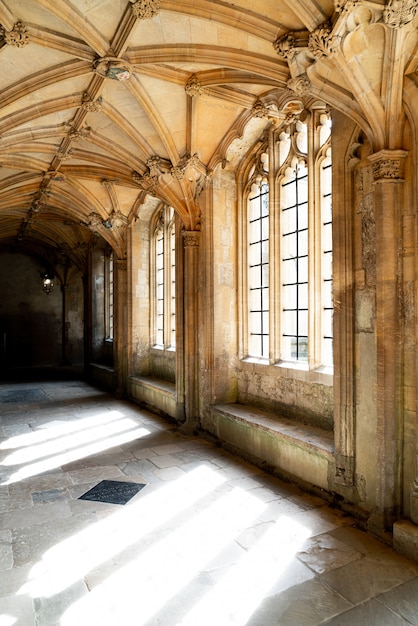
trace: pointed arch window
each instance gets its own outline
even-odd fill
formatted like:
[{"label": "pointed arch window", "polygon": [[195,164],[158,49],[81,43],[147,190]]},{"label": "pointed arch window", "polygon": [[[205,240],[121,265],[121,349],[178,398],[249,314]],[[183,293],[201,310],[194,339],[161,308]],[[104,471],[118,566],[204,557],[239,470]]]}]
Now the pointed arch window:
[{"label": "pointed arch window", "polygon": [[[272,364],[284,363],[314,369],[333,366],[332,230],[332,188],[331,125],[330,116],[322,110],[314,110],[305,116],[305,121],[295,118],[283,128],[270,134],[262,152],[258,152],[248,175],[246,210],[247,273],[243,291],[246,315],[242,348],[243,357],[260,358]],[[270,164],[267,154],[274,155]]]}]

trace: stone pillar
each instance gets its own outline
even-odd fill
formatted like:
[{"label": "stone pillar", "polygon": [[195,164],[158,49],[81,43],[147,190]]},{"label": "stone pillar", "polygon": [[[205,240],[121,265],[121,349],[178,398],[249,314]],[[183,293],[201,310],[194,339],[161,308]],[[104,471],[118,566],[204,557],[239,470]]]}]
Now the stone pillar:
[{"label": "stone pillar", "polygon": [[187,432],[192,432],[197,430],[199,426],[199,379],[198,356],[198,268],[200,231],[183,231],[184,254],[184,368],[185,414],[185,422],[184,427]]},{"label": "stone pillar", "polygon": [[369,520],[370,529],[379,532],[392,529],[393,523],[400,512],[401,501],[402,429],[403,410],[402,405],[402,388],[401,303],[402,233],[401,223],[403,200],[403,176],[404,162],[407,152],[400,150],[382,150],[368,157],[372,163],[375,194],[376,248],[376,346],[377,368],[377,404],[376,445],[377,458],[376,475],[376,508]]},{"label": "stone pillar", "polygon": [[333,111],[333,125],[336,129],[331,138],[332,144],[333,200],[332,205],[333,221],[333,262],[334,324],[333,332],[334,338],[334,422],[335,466],[334,476],[330,481],[336,491],[351,501],[355,500],[355,391],[354,374],[355,370],[354,337],[354,273],[353,262],[354,216],[352,208],[355,202],[353,184],[354,168],[359,159],[353,156],[351,147],[347,155],[347,145],[351,145],[354,127],[339,111]]},{"label": "stone pillar", "polygon": [[116,394],[120,396],[126,395],[127,383],[128,360],[127,331],[127,304],[128,300],[127,283],[127,261],[124,259],[116,259],[115,264],[114,317],[114,367],[116,379]]}]

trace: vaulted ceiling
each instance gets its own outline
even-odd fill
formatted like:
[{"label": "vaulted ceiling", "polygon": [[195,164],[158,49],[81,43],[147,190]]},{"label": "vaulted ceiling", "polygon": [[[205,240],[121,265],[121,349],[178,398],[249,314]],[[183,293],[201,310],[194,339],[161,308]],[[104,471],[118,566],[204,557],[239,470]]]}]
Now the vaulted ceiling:
[{"label": "vaulted ceiling", "polygon": [[231,143],[255,122],[257,130],[283,119],[279,106],[290,97],[320,99],[343,110],[374,138],[376,149],[399,147],[403,130],[393,130],[393,117],[402,113],[402,83],[406,74],[416,81],[417,55],[416,1],[401,0],[404,11],[396,15],[396,24],[389,24],[400,0],[257,0],[0,0],[0,244],[28,251],[43,247],[61,250],[81,267],[92,233],[99,233],[112,244],[120,256],[125,255],[125,227],[135,220],[151,198],[159,198],[175,207],[187,229],[197,228],[199,220],[196,198],[214,168],[225,162]]}]

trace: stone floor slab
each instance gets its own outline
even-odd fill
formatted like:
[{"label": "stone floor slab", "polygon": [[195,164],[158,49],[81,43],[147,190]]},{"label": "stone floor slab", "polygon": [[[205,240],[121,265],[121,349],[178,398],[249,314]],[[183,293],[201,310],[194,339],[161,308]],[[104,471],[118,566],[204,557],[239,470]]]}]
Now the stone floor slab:
[{"label": "stone floor slab", "polygon": [[381,604],[374,599],[359,605],[344,613],[322,623],[325,626],[384,626],[410,626],[410,623]]},{"label": "stone floor slab", "polygon": [[415,626],[418,626],[418,579],[414,578],[414,579],[400,585],[392,590],[377,597],[377,600],[391,610]]},{"label": "stone floor slab", "polygon": [[418,574],[418,566],[393,552],[388,554],[384,553],[377,558],[369,556],[357,560],[347,565],[321,575],[321,580],[327,584],[353,604],[359,604],[397,586],[402,583],[415,578]]},{"label": "stone floor slab", "polygon": [[298,554],[298,558],[312,569],[319,574],[344,566],[362,557],[361,553],[351,547],[347,544],[336,539],[328,534],[322,534],[307,540],[304,545],[302,550]]},{"label": "stone floor slab", "polygon": [[351,604],[317,579],[312,579],[292,587],[281,593],[269,597],[262,601],[261,605],[257,607],[246,626],[315,626],[324,620],[351,608]]}]

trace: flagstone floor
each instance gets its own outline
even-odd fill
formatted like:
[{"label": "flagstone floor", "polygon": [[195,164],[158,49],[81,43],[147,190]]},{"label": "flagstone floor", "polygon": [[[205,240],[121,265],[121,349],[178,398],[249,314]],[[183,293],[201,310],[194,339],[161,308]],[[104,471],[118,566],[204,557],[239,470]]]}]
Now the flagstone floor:
[{"label": "flagstone floor", "polygon": [[[78,380],[44,380],[0,381],[0,626],[304,626],[324,624],[343,626],[394,626],[418,623],[418,567],[361,530],[353,519],[323,502],[235,457],[203,437],[188,437],[163,419]],[[80,498],[99,484],[99,497],[112,499],[117,493],[116,502]]]}]

